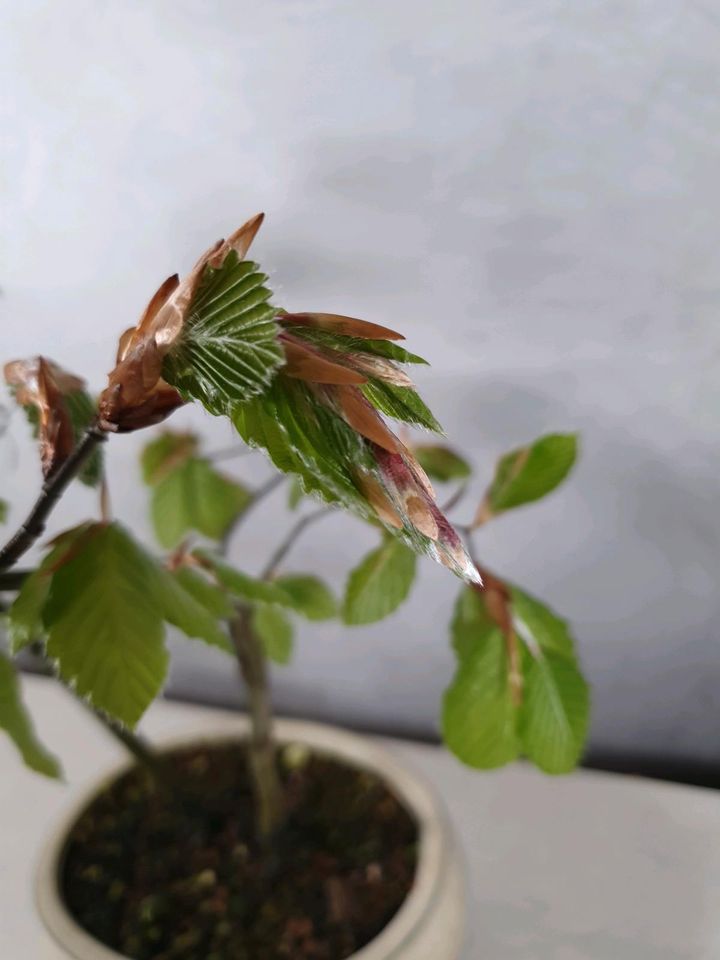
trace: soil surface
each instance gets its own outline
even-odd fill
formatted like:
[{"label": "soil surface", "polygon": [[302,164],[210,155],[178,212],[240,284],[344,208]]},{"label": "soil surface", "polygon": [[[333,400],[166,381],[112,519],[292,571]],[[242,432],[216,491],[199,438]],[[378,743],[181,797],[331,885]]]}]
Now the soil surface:
[{"label": "soil surface", "polygon": [[158,789],[148,773],[136,768],[118,780],[89,806],[70,832],[60,884],[69,910],[86,930],[119,953],[135,960],[335,960],[350,956],[380,932],[400,907],[412,884],[416,865],[417,827],[410,813],[376,776],[292,745],[279,750],[278,765],[284,784],[289,818],[267,850],[255,838],[253,806],[242,744],[196,746],[164,755],[171,789]]}]

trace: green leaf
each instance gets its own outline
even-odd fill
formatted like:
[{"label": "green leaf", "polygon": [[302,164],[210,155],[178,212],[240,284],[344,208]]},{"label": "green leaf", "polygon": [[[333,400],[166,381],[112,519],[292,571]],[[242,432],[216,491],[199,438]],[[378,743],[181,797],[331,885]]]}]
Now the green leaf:
[{"label": "green leaf", "polygon": [[51,575],[40,568],[27,577],[8,612],[8,635],[11,653],[15,655],[21,650],[44,636],[42,612],[50,590]]},{"label": "green leaf", "polygon": [[149,485],[155,485],[169,473],[180,466],[190,457],[196,454],[198,446],[197,438],[194,434],[165,431],[148,443],[144,448],[141,455],[141,468],[144,482]]},{"label": "green leaf", "polygon": [[462,659],[472,653],[478,643],[483,641],[486,635],[498,629],[497,625],[488,614],[484,601],[484,594],[475,587],[464,587],[461,591],[456,602],[451,627],[451,634],[453,647],[458,658]]},{"label": "green leaf", "polygon": [[4,500],[0,499],[0,523],[5,523],[7,519],[8,511],[8,503]]},{"label": "green leaf", "polygon": [[481,769],[492,769],[503,765],[517,758],[519,750],[516,710],[512,700],[508,678],[509,672],[505,640],[499,628],[479,632],[473,639],[472,649],[467,649],[459,661],[454,679],[444,695],[442,713],[442,735],[447,746],[464,764]]},{"label": "green leaf", "polygon": [[61,533],[53,542],[52,548],[35,571],[26,578],[8,612],[8,635],[11,653],[15,655],[34,642],[44,639],[46,633],[43,621],[43,612],[50,590],[53,568],[61,563],[63,558],[89,529],[90,524],[85,523]]},{"label": "green leaf", "polygon": [[210,581],[202,574],[193,568],[182,567],[174,572],[175,578],[182,586],[188,592],[200,603],[217,619],[226,619],[234,615],[234,606],[225,589],[217,584]]},{"label": "green leaf", "polygon": [[254,609],[252,617],[252,626],[263,645],[266,654],[268,658],[279,664],[287,664],[291,658],[293,643],[293,627],[285,613],[278,606],[261,604]]},{"label": "green leaf", "polygon": [[527,649],[523,658],[524,693],[520,713],[520,731],[524,752],[539,767],[547,773],[564,773],[574,768],[580,759],[589,724],[589,690],[578,665],[573,640],[566,622],[538,600],[517,588],[511,587],[513,626]]},{"label": "green leaf", "polygon": [[270,383],[276,369],[284,362],[284,355],[277,339],[278,329],[274,319],[278,311],[268,303],[271,293],[264,285],[267,278],[253,262],[239,261],[236,253],[232,250],[219,268],[207,267],[186,319],[180,344],[166,358],[163,368],[164,378],[179,390],[184,397],[202,402],[209,411],[215,414],[229,414],[232,407],[262,393]]},{"label": "green leaf", "polygon": [[539,439],[527,446],[513,451],[502,457],[497,465],[494,479],[486,495],[486,503],[492,515],[540,499],[557,487],[568,475],[577,457],[578,443],[576,434],[550,434]]},{"label": "green leaf", "polygon": [[509,586],[511,614],[514,632],[525,644],[520,650],[522,685],[519,706],[513,702],[509,680],[510,668],[506,638],[487,611],[484,592],[471,588],[464,589],[457,600],[452,625],[452,640],[458,659],[457,674],[445,697],[442,729],[448,745],[465,763],[483,768],[497,766],[514,759],[520,751],[547,773],[565,773],[576,765],[581,755],[589,721],[589,698],[587,686],[580,673],[567,624],[539,601],[515,587]]},{"label": "green leaf", "polygon": [[293,609],[310,620],[317,621],[331,619],[338,615],[338,604],[330,589],[319,578],[309,575],[285,575],[278,578],[275,582],[289,597]]},{"label": "green leaf", "polygon": [[196,555],[211,565],[219,581],[233,594],[242,599],[257,602],[287,606],[293,605],[290,598],[281,587],[274,583],[253,577],[232,567],[208,553],[197,551]]},{"label": "green leaf", "polygon": [[373,461],[363,438],[340,417],[318,401],[308,386],[300,381],[278,377],[262,397],[236,408],[232,421],[247,444],[264,448],[277,468],[283,472],[291,472],[300,476],[305,493],[316,493],[329,502],[340,502],[367,518],[371,515],[367,504],[357,487],[354,473],[357,467],[373,468]]},{"label": "green leaf", "polygon": [[381,545],[365,557],[361,563],[349,574],[342,614],[346,624],[354,625],[367,624],[383,619],[399,607],[409,594],[415,576],[416,558],[415,553],[399,541],[387,537]]},{"label": "green leaf", "polygon": [[30,717],[21,699],[17,675],[9,659],[0,652],[0,728],[6,731],[14,743],[27,766],[37,772],[53,778],[58,778],[62,775],[59,764],[54,756],[47,751],[37,739]]},{"label": "green leaf", "polygon": [[447,482],[455,480],[463,480],[471,476],[471,469],[468,463],[462,457],[447,446],[438,444],[413,446],[413,451],[420,464],[430,478],[442,482]]},{"label": "green leaf", "polygon": [[212,539],[219,540],[233,521],[247,507],[252,495],[242,486],[218,473],[206,459],[191,457],[162,478],[154,487],[151,508],[153,522],[157,539],[164,548],[175,547],[189,531],[194,530]]},{"label": "green leaf", "polygon": [[589,691],[586,683],[573,661],[551,650],[541,654],[538,658],[526,654],[524,669],[524,696],[520,714],[520,734],[524,752],[539,768],[548,773],[559,774],[571,771],[580,759],[587,734],[589,719]]},{"label": "green leaf", "polygon": [[227,652],[231,653],[233,649],[227,633],[218,623],[218,618],[232,615],[232,606],[221,590],[206,581],[198,574],[186,568],[173,572],[158,567],[157,598],[161,605],[164,618],[179,629],[189,637],[200,639]]},{"label": "green leaf", "polygon": [[47,655],[56,660],[60,676],[97,707],[129,726],[133,727],[163,686],[169,660],[164,643],[163,611],[158,596],[158,566],[120,526],[96,524],[81,551],[71,555],[54,573],[44,615],[48,630]]},{"label": "green leaf", "polygon": [[535,598],[516,587],[511,587],[513,623],[518,634],[528,647],[545,651],[553,651],[574,661],[575,657],[574,643],[567,622],[560,618],[545,605]]},{"label": "green leaf", "polygon": [[327,331],[306,327],[293,327],[293,335],[321,347],[326,347],[346,353],[367,354],[381,357],[403,363],[428,365],[427,361],[390,341],[382,340],[371,340],[364,338],[350,337]]},{"label": "green leaf", "polygon": [[394,385],[371,377],[361,388],[367,399],[380,411],[388,416],[403,422],[419,425],[433,432],[442,434],[444,430],[419,395],[413,388]]}]

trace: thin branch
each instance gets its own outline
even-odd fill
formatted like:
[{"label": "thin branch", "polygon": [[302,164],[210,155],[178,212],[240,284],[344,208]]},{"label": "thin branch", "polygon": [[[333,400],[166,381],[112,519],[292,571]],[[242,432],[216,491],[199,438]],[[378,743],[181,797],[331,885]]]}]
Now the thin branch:
[{"label": "thin branch", "polygon": [[34,571],[30,569],[15,570],[0,572],[0,591],[16,592],[20,590],[24,582]]},{"label": "thin branch", "polygon": [[446,513],[453,509],[463,498],[467,492],[468,488],[468,482],[463,482],[444,504],[441,507],[442,512]]},{"label": "thin branch", "polygon": [[251,454],[256,451],[248,447],[236,445],[227,447],[214,451],[205,454],[205,458],[214,462],[240,458]]},{"label": "thin branch", "polygon": [[117,740],[134,758],[139,765],[149,770],[157,782],[169,787],[167,776],[162,760],[151,748],[144,739],[96,708],[64,681],[60,680],[61,686],[99,722],[113,738]]},{"label": "thin branch", "polygon": [[247,690],[250,725],[248,756],[253,786],[259,839],[264,843],[268,843],[283,821],[283,792],[276,765],[272,710],[266,656],[261,642],[253,629],[252,620],[252,610],[247,604],[237,604],[235,615],[229,623],[229,630],[242,676]]},{"label": "thin branch", "polygon": [[15,534],[0,551],[0,570],[5,570],[13,566],[44,532],[47,519],[68,485],[80,470],[100,442],[106,440],[106,434],[93,424],[86,431],[82,439],[65,462],[45,481],[40,495],[25,521]]},{"label": "thin branch", "polygon": [[219,552],[221,556],[227,555],[230,542],[238,529],[244,522],[249,512],[280,485],[284,482],[286,478],[284,474],[277,474],[254,491],[244,510],[240,513],[236,517],[226,530],[219,544]]},{"label": "thin branch", "polygon": [[261,578],[265,580],[271,579],[279,566],[298,539],[307,527],[322,517],[334,512],[332,507],[324,507],[299,519],[273,553],[269,559],[261,574]]},{"label": "thin branch", "polygon": [[109,487],[105,471],[103,470],[100,487],[100,512],[103,523],[109,523],[112,518],[112,510]]}]

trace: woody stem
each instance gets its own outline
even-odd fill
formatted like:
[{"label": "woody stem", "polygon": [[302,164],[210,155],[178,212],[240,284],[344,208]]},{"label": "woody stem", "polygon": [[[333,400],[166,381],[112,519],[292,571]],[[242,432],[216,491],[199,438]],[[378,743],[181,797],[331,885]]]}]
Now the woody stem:
[{"label": "woody stem", "polygon": [[0,551],[0,570],[7,570],[14,565],[44,532],[47,519],[67,487],[100,443],[106,439],[106,434],[93,423],[87,430],[68,458],[43,484],[42,491],[23,524]]}]

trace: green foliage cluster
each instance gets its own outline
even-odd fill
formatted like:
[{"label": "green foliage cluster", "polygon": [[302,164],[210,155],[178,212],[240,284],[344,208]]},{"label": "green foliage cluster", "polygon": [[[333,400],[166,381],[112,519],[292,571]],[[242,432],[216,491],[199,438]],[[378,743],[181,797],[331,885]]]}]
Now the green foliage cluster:
[{"label": "green foliage cluster", "polygon": [[[437,556],[437,546],[426,532],[435,513],[427,507],[423,530],[412,524],[401,500],[397,525],[383,526],[357,479],[358,469],[380,477],[372,444],[327,402],[320,402],[321,387],[283,374],[284,353],[265,275],[231,250],[222,263],[206,266],[175,347],[163,358],[162,377],[188,401],[201,402],[211,413],[228,417],[246,444],[264,449],[277,470],[293,475],[287,502],[301,514],[297,534],[307,519],[305,496],[354,511],[378,532],[378,544],[350,570],[340,599],[311,571],[279,571],[276,562],[259,574],[236,568],[225,556],[226,542],[263,493],[220,471],[193,435],[163,431],[143,449],[141,473],[150,491],[150,516],[163,557],[148,550],[118,523],[105,518],[69,529],[50,544],[4,613],[11,657],[32,644],[52,663],[60,679],[108,717],[132,729],[164,685],[168,669],[167,626],[226,653],[234,653],[229,624],[240,608],[250,610],[252,627],[270,661],[285,665],[292,657],[296,617],[315,622],[335,618],[349,626],[372,624],[393,614],[412,593],[419,552]],[[580,758],[588,724],[589,699],[567,623],[536,599],[492,574],[493,590],[462,584],[450,628],[457,669],[443,700],[441,731],[448,746],[463,762],[478,768],[493,768],[523,755],[550,774],[568,771]],[[577,457],[576,436],[554,433],[502,456],[472,521],[463,528],[467,538],[493,517],[545,497],[565,479]],[[30,767],[53,777],[59,766],[38,742],[22,702],[17,674],[9,657],[0,656],[0,723]],[[382,363],[425,363],[393,342],[301,327],[295,337],[312,350],[331,349],[341,362],[362,361],[366,369],[393,370]],[[359,388],[370,408],[398,421],[438,432],[439,425],[412,385],[373,374]],[[414,456],[431,480],[443,485],[456,505],[472,480],[471,465],[457,452],[439,441],[413,445]],[[95,404],[85,393],[68,399],[77,438],[95,416]],[[97,484],[103,475],[99,452],[85,462],[79,479]]]},{"label": "green foliage cluster", "polygon": [[[202,456],[195,436],[164,431],[146,445],[141,458],[142,475],[150,491],[150,514],[160,547],[177,551],[164,561],[147,550],[118,523],[85,523],[55,539],[37,568],[27,577],[5,616],[12,655],[33,643],[40,643],[63,681],[108,715],[132,728],[163,687],[168,670],[167,625],[229,654],[233,652],[226,625],[239,601],[253,606],[252,622],[268,658],[280,665],[291,660],[296,616],[313,622],[338,618],[349,627],[374,623],[392,615],[411,594],[418,560],[410,548],[384,531],[377,545],[349,571],[341,600],[312,572],[283,573],[270,578],[251,574],[230,564],[216,549],[230,528],[239,523],[257,495],[218,470],[210,458]],[[567,624],[545,606],[515,586],[510,588],[513,626],[521,647],[523,691],[520,703],[513,702],[507,639],[487,608],[482,588],[461,586],[449,632],[457,660],[456,674],[443,699],[442,730],[446,745],[466,764],[480,768],[496,767],[524,755],[549,773],[571,770],[581,755],[588,724],[589,699]],[[18,695],[15,671],[6,660],[0,661],[0,695],[9,707],[0,713],[0,725],[12,736],[29,766],[53,776],[60,769],[37,742]],[[575,438],[553,436],[528,446],[548,451],[550,439],[562,458],[562,469],[549,470],[546,452],[541,477],[524,470],[525,495],[515,507],[551,492],[568,471],[568,448],[576,449]],[[415,448],[425,470],[437,483],[467,483],[472,468],[457,452],[437,444]],[[517,450],[501,459],[484,498],[497,506],[508,485],[508,461],[521,455]],[[290,491],[293,508],[302,504],[297,484]]]}]

